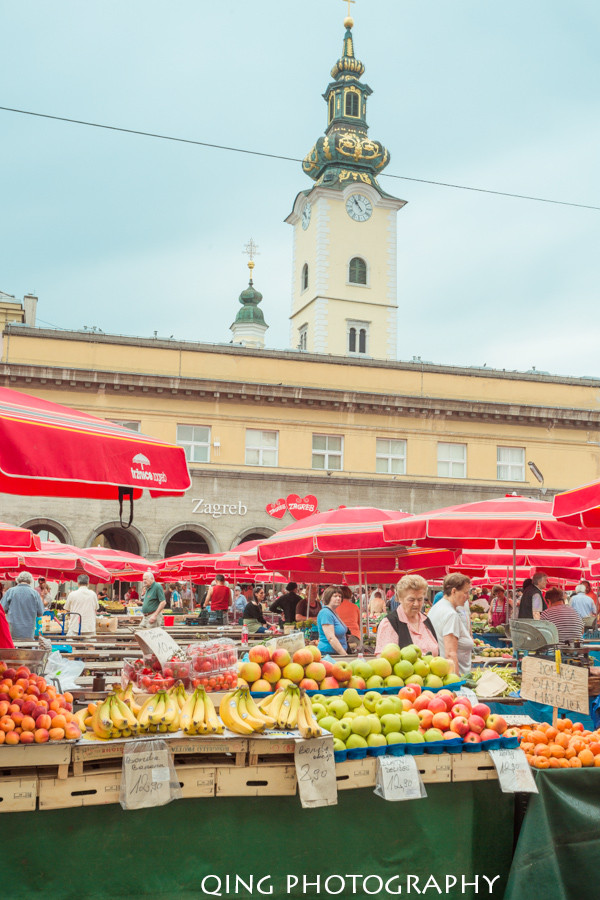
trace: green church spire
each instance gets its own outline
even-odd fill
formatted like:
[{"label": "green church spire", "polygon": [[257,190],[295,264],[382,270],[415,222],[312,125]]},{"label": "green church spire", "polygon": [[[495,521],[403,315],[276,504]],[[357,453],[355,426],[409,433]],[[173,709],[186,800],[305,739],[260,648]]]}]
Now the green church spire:
[{"label": "green church spire", "polygon": [[345,31],[341,56],[335,63],[331,71],[332,79],[323,95],[327,105],[327,125],[324,137],[320,137],[303,162],[303,169],[317,184],[334,189],[342,189],[352,182],[361,182],[373,185],[383,196],[387,196],[377,182],[376,177],[389,163],[389,153],[382,144],[369,138],[366,117],[367,99],[372,92],[371,88],[360,80],[366,67],[355,55],[354,40],[352,30],[355,21],[349,16],[344,21]]}]

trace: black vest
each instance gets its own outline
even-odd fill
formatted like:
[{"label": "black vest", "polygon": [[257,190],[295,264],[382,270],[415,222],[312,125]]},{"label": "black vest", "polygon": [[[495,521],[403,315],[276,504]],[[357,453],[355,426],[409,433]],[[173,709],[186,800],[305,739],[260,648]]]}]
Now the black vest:
[{"label": "black vest", "polygon": [[540,588],[531,583],[524,589],[519,606],[518,618],[533,619],[532,599],[535,594],[539,594],[542,595],[543,607],[544,605],[543,596]]},{"label": "black vest", "polygon": [[[413,641],[407,623],[400,621],[396,610],[387,614],[387,619],[391,624],[396,632],[398,637],[398,644],[400,648],[413,644]],[[438,640],[433,625],[427,616],[424,623],[436,641]]]}]

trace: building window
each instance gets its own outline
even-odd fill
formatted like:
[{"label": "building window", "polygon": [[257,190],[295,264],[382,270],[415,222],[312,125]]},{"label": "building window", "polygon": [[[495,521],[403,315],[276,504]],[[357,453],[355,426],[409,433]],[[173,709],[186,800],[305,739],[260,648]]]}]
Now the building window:
[{"label": "building window", "polygon": [[206,463],[210,461],[210,452],[211,430],[208,426],[184,425],[177,425],[177,443],[184,448],[186,457],[189,462]]},{"label": "building window", "polygon": [[324,470],[341,470],[343,466],[343,436],[313,434],[312,455],[312,468]]},{"label": "building window", "polygon": [[359,96],[356,91],[348,90],[345,94],[345,115],[352,117],[359,117]]},{"label": "building window", "polygon": [[503,481],[521,482],[525,480],[525,448],[517,447],[497,446],[497,479]]},{"label": "building window", "polygon": [[357,257],[351,259],[349,266],[349,274],[348,279],[350,283],[365,285],[367,284],[367,265],[364,259]]},{"label": "building window", "polygon": [[301,281],[302,287],[301,286],[302,291],[307,290],[309,285],[309,272],[308,265],[306,262],[303,266],[302,271]]},{"label": "building window", "polygon": [[331,94],[329,98],[329,122],[331,122],[334,117],[334,105],[335,101],[334,94]]},{"label": "building window", "polygon": [[110,421],[114,424],[125,428],[131,431],[139,433],[140,431],[140,421],[113,419],[108,421]]},{"label": "building window", "polygon": [[352,354],[368,354],[368,349],[369,323],[352,321],[347,321],[347,342],[348,352]]},{"label": "building window", "polygon": [[467,470],[467,445],[458,443],[444,443],[440,442],[438,445],[438,476],[445,477],[462,478],[466,478]]},{"label": "building window", "polygon": [[298,349],[302,351],[307,351],[307,345],[308,325],[306,324],[299,328],[299,336]]},{"label": "building window", "polygon": [[376,472],[383,474],[406,474],[406,440],[401,440],[376,438]]},{"label": "building window", "polygon": [[245,461],[246,465],[256,466],[275,467],[278,465],[278,431],[266,431],[251,429],[246,429],[246,440]]}]

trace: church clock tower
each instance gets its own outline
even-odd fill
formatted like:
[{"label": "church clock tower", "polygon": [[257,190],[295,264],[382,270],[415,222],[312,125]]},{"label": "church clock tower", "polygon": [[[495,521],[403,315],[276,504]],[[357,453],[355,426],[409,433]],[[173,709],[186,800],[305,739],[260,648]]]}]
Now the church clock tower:
[{"label": "church clock tower", "polygon": [[360,80],[364,72],[364,64],[354,56],[353,18],[345,18],[345,31],[342,54],[331,70],[332,79],[323,96],[327,106],[328,122],[324,137],[320,137],[303,162],[303,171],[314,180],[315,186],[298,194],[292,211],[286,220],[294,229],[291,347],[311,352],[396,359],[397,327],[396,270],[397,266],[396,215],[406,202],[385,193],[376,178],[389,162],[389,153],[382,144],[369,138],[365,107],[372,89]]}]

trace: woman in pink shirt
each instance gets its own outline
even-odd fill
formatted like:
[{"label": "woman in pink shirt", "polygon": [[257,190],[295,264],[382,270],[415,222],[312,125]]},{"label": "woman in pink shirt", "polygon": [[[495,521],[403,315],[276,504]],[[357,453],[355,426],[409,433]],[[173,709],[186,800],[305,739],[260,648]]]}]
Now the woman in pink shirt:
[{"label": "woman in pink shirt", "polygon": [[424,655],[438,655],[438,643],[433,626],[422,610],[428,586],[424,578],[418,575],[406,575],[398,582],[396,589],[397,609],[386,616],[378,625],[375,651],[378,655],[387,644],[395,643],[402,647],[412,644],[419,646]]}]

